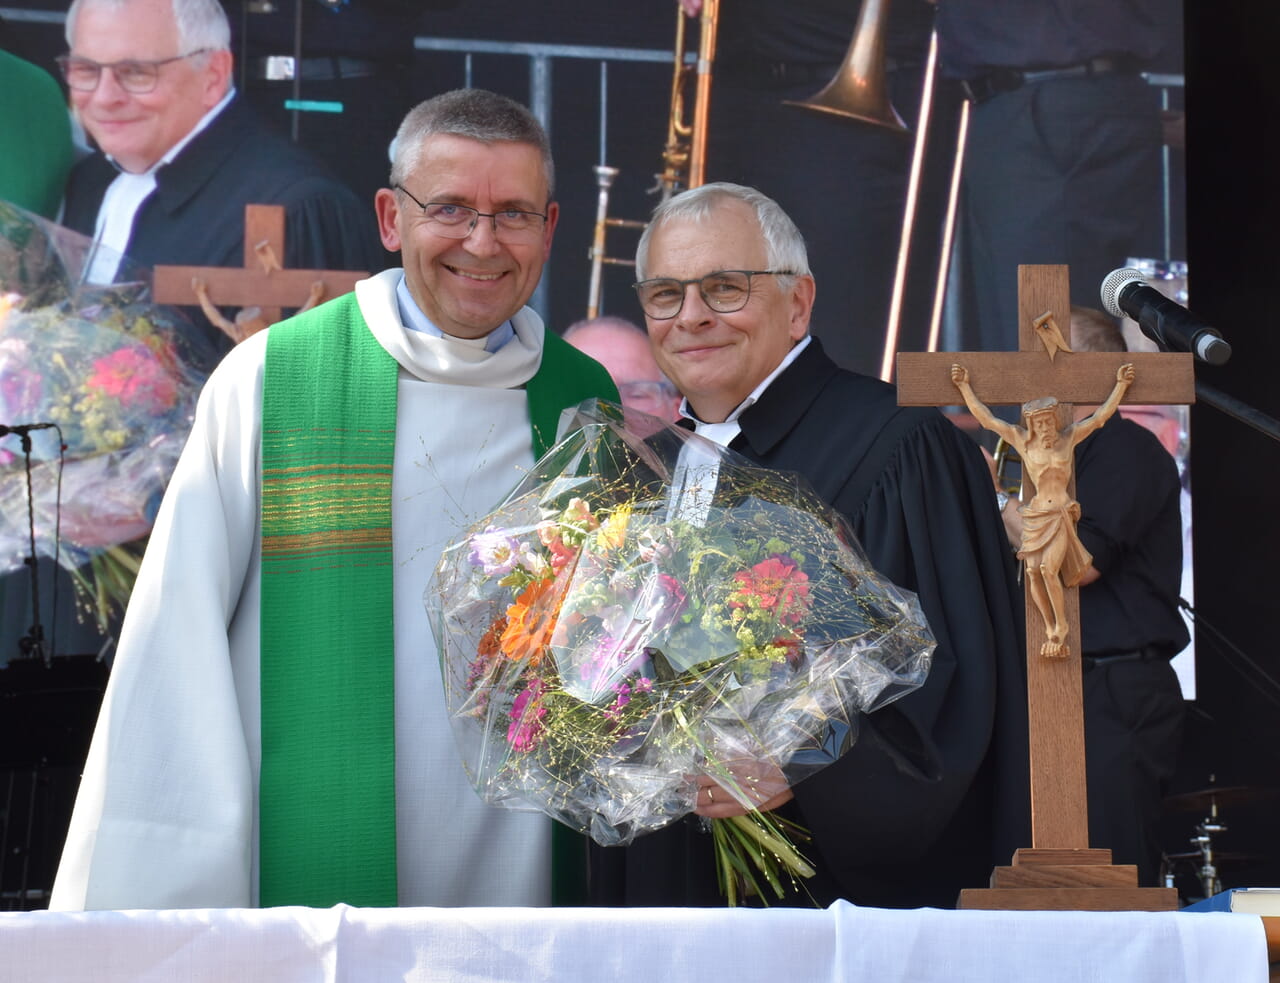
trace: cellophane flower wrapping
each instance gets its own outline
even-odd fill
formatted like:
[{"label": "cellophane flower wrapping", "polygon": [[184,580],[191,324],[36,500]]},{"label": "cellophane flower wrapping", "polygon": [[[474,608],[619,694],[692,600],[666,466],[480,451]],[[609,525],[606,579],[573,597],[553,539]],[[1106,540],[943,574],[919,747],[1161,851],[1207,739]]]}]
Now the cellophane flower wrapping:
[{"label": "cellophane flower wrapping", "polygon": [[[30,499],[33,504],[36,554],[54,558],[79,578],[83,601],[102,624],[109,612],[124,605],[138,558],[124,548],[149,533],[158,505],[191,426],[196,398],[215,355],[178,310],[150,303],[150,272],[123,260],[114,285],[96,286],[80,282],[94,244],[87,238],[0,200],[0,422],[10,425],[53,422],[57,427],[30,432]],[[25,450],[19,434],[0,437],[0,573],[21,568],[31,551]]]},{"label": "cellophane flower wrapping", "polygon": [[930,666],[933,640],[914,595],[887,582],[867,563],[846,523],[798,475],[766,470],[687,431],[602,401],[579,406],[562,439],[503,503],[445,550],[426,596],[439,649],[448,709],[466,770],[487,802],[541,811],[605,845],[624,844],[693,811],[696,774],[712,775],[749,809],[760,804],[747,773],[779,770],[792,785],[837,759],[857,737],[857,719],[920,686]]}]

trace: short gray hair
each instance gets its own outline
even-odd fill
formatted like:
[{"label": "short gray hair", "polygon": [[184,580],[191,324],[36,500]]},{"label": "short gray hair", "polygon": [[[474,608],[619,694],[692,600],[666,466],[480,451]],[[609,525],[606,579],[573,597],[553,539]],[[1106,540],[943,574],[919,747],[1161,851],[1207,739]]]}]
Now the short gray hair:
[{"label": "short gray hair", "polygon": [[[210,51],[230,50],[231,39],[229,22],[224,7],[216,0],[171,0],[171,6],[177,30],[180,54],[206,49]],[[73,0],[66,16],[65,35],[69,48],[72,44],[75,23],[81,9],[89,5],[99,5],[111,8],[120,13],[132,0]]]},{"label": "short gray hair", "polygon": [[[767,264],[770,269],[787,270],[796,274],[811,275],[804,240],[796,225],[775,201],[754,188],[725,182],[718,182],[699,186],[676,195],[657,206],[639,241],[636,257],[637,280],[646,279],[650,241],[656,229],[671,220],[708,221],[717,206],[729,201],[739,201],[754,210],[760,230],[766,245]],[[796,279],[790,276],[777,277],[779,289],[790,291]]]},{"label": "short gray hair", "polygon": [[528,108],[512,99],[486,90],[473,88],[454,90],[438,95],[419,104],[406,115],[395,136],[392,152],[391,185],[401,184],[418,165],[426,139],[441,134],[470,138],[484,143],[511,142],[527,144],[537,149],[542,159],[550,201],[554,193],[554,165],[546,132]]}]

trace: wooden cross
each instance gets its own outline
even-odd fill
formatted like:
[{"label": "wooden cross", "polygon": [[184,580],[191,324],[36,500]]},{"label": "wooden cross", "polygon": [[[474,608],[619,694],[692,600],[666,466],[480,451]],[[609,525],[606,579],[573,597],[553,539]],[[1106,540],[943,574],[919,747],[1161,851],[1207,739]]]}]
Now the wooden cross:
[{"label": "wooden cross", "polygon": [[[1028,595],[1026,605],[1032,837],[1031,849],[1018,849],[1011,866],[996,868],[990,889],[962,891],[960,908],[1083,910],[1160,910],[1177,908],[1176,888],[1138,888],[1135,866],[1111,866],[1110,849],[1089,849],[1085,766],[1078,588],[1067,588],[1068,648],[1066,658],[1047,658],[1040,653],[1047,636],[1044,621]],[[1065,334],[1071,318],[1066,266],[1019,266],[1019,351],[1015,353],[899,353],[897,363],[899,405],[957,405],[963,402],[951,377],[952,364],[965,365],[975,394],[985,404],[1018,404],[1049,395],[1060,400],[1060,423],[1070,421],[1074,402],[1100,403],[1115,384],[1119,366],[1132,362],[1137,376],[1122,402],[1153,404],[1194,402],[1193,355],[1178,353],[1077,353],[1059,350],[1041,340],[1034,324],[1049,313]],[[1023,501],[1035,493],[1024,470]]]},{"label": "wooden cross", "polygon": [[[177,266],[158,266],[154,268],[153,294],[156,304],[200,305],[210,320],[237,341],[279,320],[282,308],[307,309],[317,303],[349,292],[357,281],[368,276],[368,272],[289,269],[282,268],[280,258],[285,255],[285,213],[283,205],[249,205],[245,209],[244,268]],[[233,325],[220,315],[216,307],[240,307],[249,317],[240,319]],[[257,308],[257,315],[248,313]]]}]

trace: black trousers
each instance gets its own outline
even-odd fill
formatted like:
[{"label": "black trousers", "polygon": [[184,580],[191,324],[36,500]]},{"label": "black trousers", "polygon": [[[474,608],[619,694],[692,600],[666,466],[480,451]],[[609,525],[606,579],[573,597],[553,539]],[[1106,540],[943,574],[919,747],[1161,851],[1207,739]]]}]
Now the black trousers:
[{"label": "black trousers", "polygon": [[1084,672],[1083,683],[1090,846],[1111,849],[1113,864],[1137,864],[1141,886],[1160,886],[1161,847],[1158,832],[1164,794],[1175,770],[1185,708],[1177,677],[1169,663],[1163,659],[1151,661],[1122,661],[1100,664]]},{"label": "black trousers", "polygon": [[1099,287],[1104,276],[1131,257],[1160,257],[1161,128],[1157,92],[1136,74],[1113,74],[1036,82],[996,96],[973,107],[964,167],[961,225],[961,279],[967,293],[961,330],[961,350],[1012,350],[1017,348],[1017,266],[1021,264],[1069,264],[1072,303],[1100,309]]}]

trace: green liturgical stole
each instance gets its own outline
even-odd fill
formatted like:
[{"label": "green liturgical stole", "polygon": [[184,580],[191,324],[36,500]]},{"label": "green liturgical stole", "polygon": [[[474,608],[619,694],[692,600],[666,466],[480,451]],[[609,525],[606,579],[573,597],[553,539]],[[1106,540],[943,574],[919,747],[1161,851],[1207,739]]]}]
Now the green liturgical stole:
[{"label": "green liturgical stole", "polygon": [[398,365],[366,329],[353,302],[341,325],[294,321],[270,329],[263,388],[262,472],[261,769],[259,788],[260,904],[328,907],[341,901],[356,906],[396,905],[393,588],[391,498]]},{"label": "green liturgical stole", "polygon": [[[396,855],[393,584],[391,512],[398,364],[378,343],[363,321],[354,294],[270,328],[266,353],[262,412],[261,767],[259,786],[260,905],[396,906]],[[539,458],[553,443],[561,410],[593,395],[616,400],[618,394],[603,369],[548,332],[540,368],[527,385],[534,455]],[[580,836],[553,823],[553,902],[583,904],[585,852]]]}]

